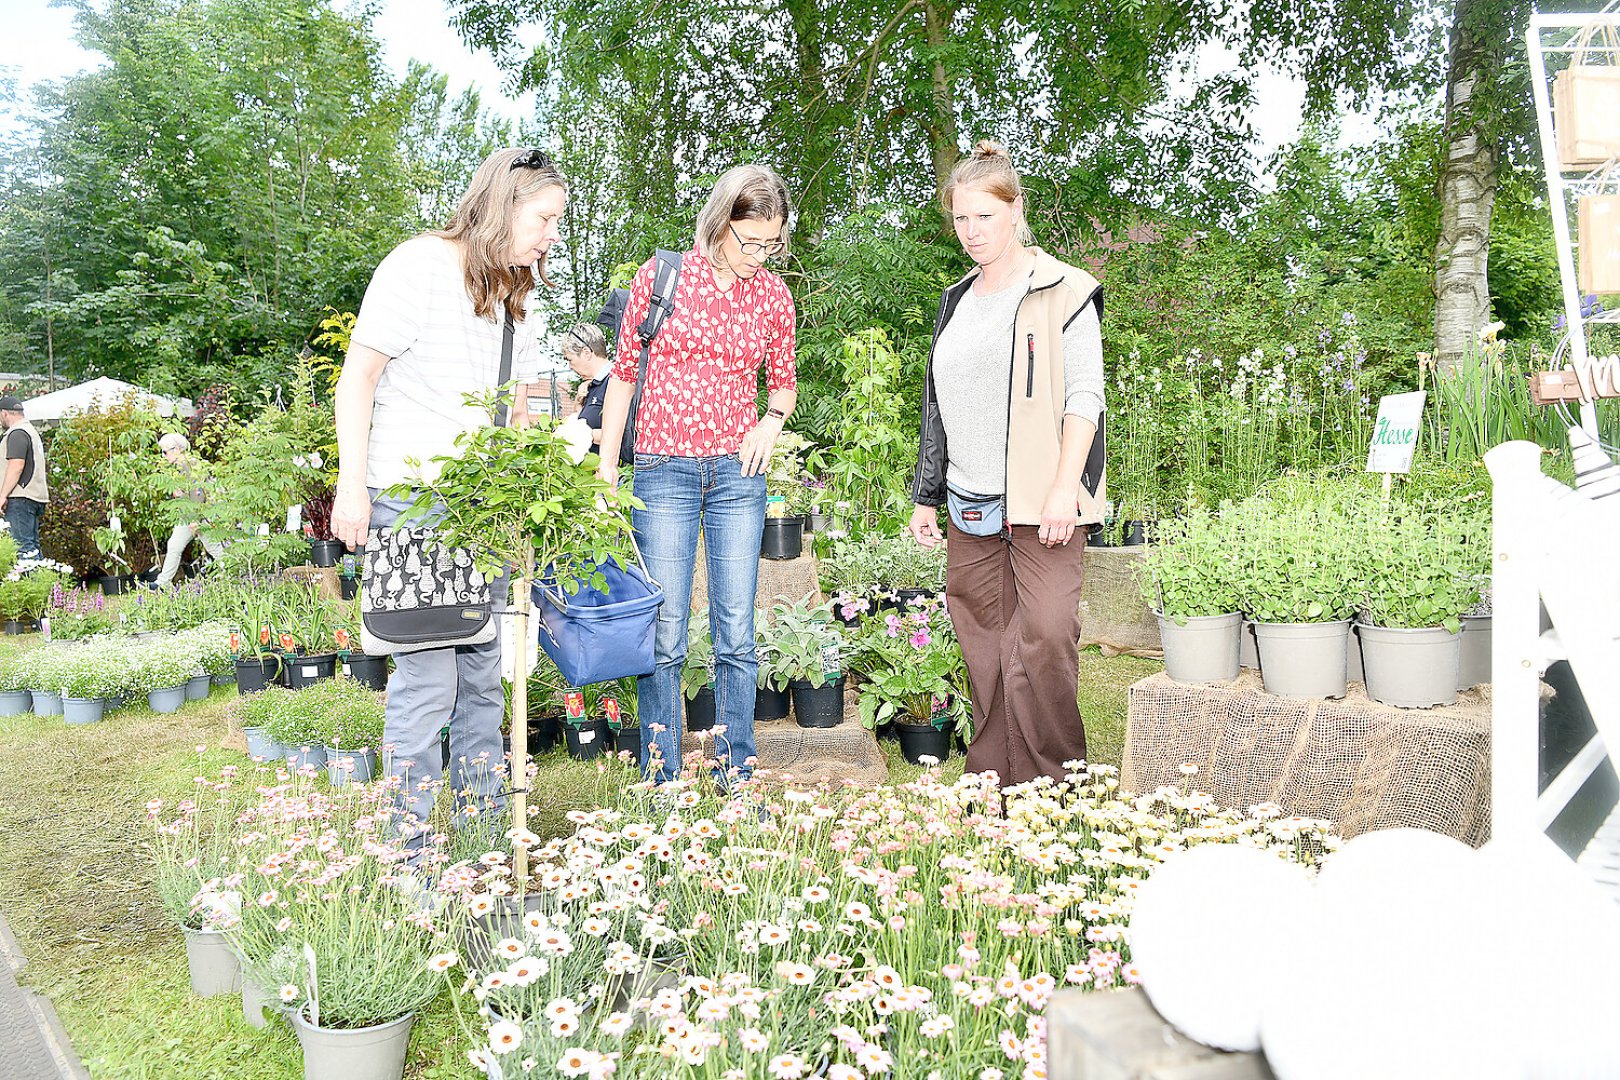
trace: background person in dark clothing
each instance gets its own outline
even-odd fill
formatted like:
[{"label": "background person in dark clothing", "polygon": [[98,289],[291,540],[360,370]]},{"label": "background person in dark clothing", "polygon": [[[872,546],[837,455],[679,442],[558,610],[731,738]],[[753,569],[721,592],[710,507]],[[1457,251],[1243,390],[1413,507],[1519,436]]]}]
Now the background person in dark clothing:
[{"label": "background person in dark clothing", "polygon": [[4,514],[20,555],[38,557],[39,553],[39,525],[48,497],[44,449],[38,433],[24,418],[22,402],[14,396],[0,397],[0,427],[4,427],[3,452],[0,456],[4,468],[0,472],[0,513]]},{"label": "background person in dark clothing", "polygon": [[591,452],[600,454],[602,414],[610,366],[604,332],[598,325],[588,323],[575,326],[563,336],[562,353],[570,368],[581,379],[579,393],[580,409],[579,416],[589,427],[592,441]]}]

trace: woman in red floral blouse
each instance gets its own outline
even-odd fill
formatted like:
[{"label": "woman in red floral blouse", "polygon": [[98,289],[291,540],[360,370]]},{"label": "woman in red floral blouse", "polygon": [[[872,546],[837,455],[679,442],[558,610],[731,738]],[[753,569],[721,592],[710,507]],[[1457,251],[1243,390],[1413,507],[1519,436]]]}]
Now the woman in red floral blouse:
[{"label": "woman in red floral blouse", "polygon": [[[738,166],[723,175],[697,219],[695,247],[684,256],[673,307],[651,345],[635,430],[634,493],[646,506],[633,514],[636,537],[650,572],[666,593],[655,636],[655,670],[637,685],[645,772],[656,781],[670,780],[679,771],[682,712],[681,681],[698,537],[703,534],[715,660],[716,752],[729,777],[750,775],[754,765],[753,713],[757,668],[754,621],[759,551],[766,506],[765,472],[777,438],[796,402],[794,304],[786,286],[764,263],[786,252],[791,205],[782,179],[766,166]],[[636,334],[621,330],[602,418],[602,478],[618,484],[618,454],[638,372],[639,344]],[[647,262],[633,280],[620,328],[639,327],[649,307],[656,261]],[[764,369],[768,396],[766,412],[759,414],[759,375]]]}]

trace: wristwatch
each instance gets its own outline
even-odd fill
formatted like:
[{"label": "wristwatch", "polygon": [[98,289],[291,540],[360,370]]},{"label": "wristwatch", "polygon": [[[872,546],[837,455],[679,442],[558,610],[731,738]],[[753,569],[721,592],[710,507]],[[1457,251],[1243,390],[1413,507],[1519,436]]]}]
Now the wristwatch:
[{"label": "wristwatch", "polygon": [[768,408],[766,415],[769,417],[774,417],[785,421],[786,415],[782,410],[772,407],[774,408]]}]

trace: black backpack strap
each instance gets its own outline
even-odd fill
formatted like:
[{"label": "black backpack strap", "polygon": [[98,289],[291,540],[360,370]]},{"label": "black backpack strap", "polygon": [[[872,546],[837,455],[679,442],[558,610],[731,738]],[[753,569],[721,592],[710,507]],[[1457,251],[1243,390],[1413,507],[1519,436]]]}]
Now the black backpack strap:
[{"label": "black backpack strap", "polygon": [[624,441],[621,445],[620,464],[633,464],[635,432],[642,392],[646,382],[650,347],[668,316],[673,312],[683,259],[682,253],[658,249],[655,254],[655,263],[652,289],[646,314],[635,331],[640,345],[637,380],[628,412]]},{"label": "black backpack strap", "polygon": [[509,308],[505,308],[500,366],[497,386],[497,390],[503,395],[497,404],[495,422],[496,427],[504,427],[508,419],[508,405],[504,395],[504,387],[510,381],[513,364],[514,334],[515,330],[513,317]]}]

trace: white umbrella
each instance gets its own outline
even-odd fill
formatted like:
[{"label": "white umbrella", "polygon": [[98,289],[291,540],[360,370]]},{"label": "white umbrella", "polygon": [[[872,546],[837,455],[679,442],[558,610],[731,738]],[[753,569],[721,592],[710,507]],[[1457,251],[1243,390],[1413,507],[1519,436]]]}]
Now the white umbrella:
[{"label": "white umbrella", "polygon": [[178,415],[183,418],[192,416],[195,411],[189,399],[173,399],[154,394],[128,383],[105,376],[84,383],[29,399],[23,402],[24,417],[33,422],[58,421],[74,413],[89,411],[97,406],[106,407],[115,405],[132,397],[135,404],[165,417]]}]

